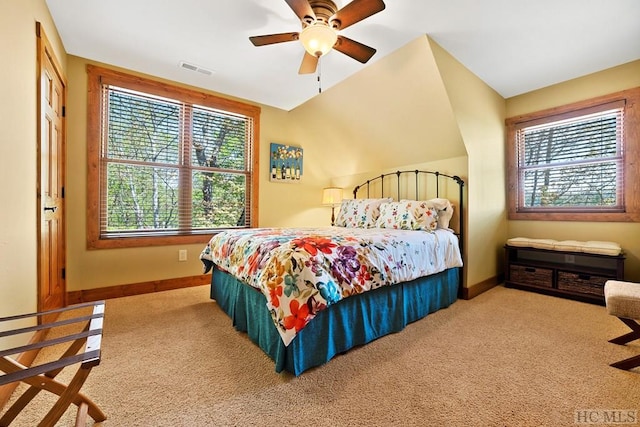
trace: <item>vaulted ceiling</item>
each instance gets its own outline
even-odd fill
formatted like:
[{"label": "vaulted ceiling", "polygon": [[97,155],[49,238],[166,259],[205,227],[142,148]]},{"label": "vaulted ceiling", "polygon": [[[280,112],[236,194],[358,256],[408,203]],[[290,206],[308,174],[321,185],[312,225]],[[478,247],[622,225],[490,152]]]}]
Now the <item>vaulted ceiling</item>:
[{"label": "vaulted ceiling", "polygon": [[[320,59],[319,74],[298,75],[304,50],[299,41],[256,47],[247,38],[254,35],[301,31],[301,22],[284,0],[111,0],[102,2],[82,0],[46,0],[67,53],[199,87],[286,110],[292,109],[318,94],[319,83],[325,90],[425,33],[505,98],[635,60],[640,59],[640,0],[386,0],[386,9],[342,31],[343,35],[377,49],[377,53],[364,65],[334,50]],[[194,72],[181,66],[183,62],[200,68]],[[337,6],[341,7],[350,2],[337,0]]]}]

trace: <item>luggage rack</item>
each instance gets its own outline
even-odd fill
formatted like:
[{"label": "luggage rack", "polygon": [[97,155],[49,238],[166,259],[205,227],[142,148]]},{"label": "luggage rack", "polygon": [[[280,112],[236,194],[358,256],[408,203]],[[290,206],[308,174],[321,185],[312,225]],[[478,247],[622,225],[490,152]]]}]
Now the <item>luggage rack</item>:
[{"label": "luggage rack", "polygon": [[[100,363],[102,330],[105,304],[103,300],[69,306],[65,308],[0,318],[0,334],[0,338],[22,334],[38,332],[50,333],[60,327],[77,324],[84,329],[80,332],[74,332],[37,342],[0,351],[0,386],[16,382],[24,382],[31,386],[13,403],[0,419],[0,427],[9,426],[20,413],[36,396],[40,391],[45,390],[59,396],[56,402],[38,425],[43,427],[54,426],[72,403],[78,407],[76,418],[76,426],[85,426],[87,414],[97,422],[105,421],[106,417],[96,404],[80,391],[93,367]],[[69,345],[57,360],[36,360],[37,364],[27,367],[16,361],[15,357],[22,353],[64,345]],[[4,322],[27,319],[37,317],[41,323],[35,326],[24,327],[11,330],[1,331]],[[65,367],[79,364],[76,372],[67,386],[54,379]],[[91,306],[93,310],[91,315],[74,313],[74,317],[48,322],[43,320],[65,313],[69,313],[82,309],[85,313]]]}]

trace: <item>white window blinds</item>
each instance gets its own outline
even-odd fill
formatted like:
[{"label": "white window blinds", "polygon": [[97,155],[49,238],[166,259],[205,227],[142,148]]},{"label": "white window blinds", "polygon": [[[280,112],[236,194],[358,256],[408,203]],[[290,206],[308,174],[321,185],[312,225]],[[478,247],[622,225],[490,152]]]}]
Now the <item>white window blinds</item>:
[{"label": "white window blinds", "polygon": [[618,211],[623,209],[623,180],[624,160],[623,121],[624,101],[619,101],[575,112],[568,117],[557,118],[551,117],[518,124],[516,138],[517,163],[519,178],[519,210],[524,211],[529,209],[559,211],[568,209],[590,211]]},{"label": "white window blinds", "polygon": [[101,194],[100,233],[102,237],[118,237],[128,235],[203,233],[222,228],[250,226],[251,166],[253,123],[252,118],[184,102],[149,95],[109,85],[102,85],[103,104],[101,158]]}]

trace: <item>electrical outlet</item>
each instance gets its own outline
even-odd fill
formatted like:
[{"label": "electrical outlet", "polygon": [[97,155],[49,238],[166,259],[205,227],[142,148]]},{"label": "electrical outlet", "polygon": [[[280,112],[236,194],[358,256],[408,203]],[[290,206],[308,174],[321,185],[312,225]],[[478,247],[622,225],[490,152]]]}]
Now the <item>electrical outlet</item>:
[{"label": "electrical outlet", "polygon": [[565,263],[571,263],[571,264],[575,263],[575,256],[573,255],[565,255]]},{"label": "electrical outlet", "polygon": [[187,261],[187,250],[183,249],[182,249],[178,251],[178,261]]}]

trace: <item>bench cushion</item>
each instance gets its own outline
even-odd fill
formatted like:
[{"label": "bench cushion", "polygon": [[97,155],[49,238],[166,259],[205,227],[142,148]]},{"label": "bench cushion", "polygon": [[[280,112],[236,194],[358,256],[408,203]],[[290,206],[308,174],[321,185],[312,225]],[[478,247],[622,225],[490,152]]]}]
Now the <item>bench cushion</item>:
[{"label": "bench cushion", "polygon": [[582,252],[589,253],[614,256],[621,254],[621,248],[619,244],[613,242],[599,241],[587,241],[582,248]]},{"label": "bench cushion", "polygon": [[612,256],[616,256],[621,254],[622,250],[619,244],[614,242],[600,241],[583,241],[569,240],[559,241],[551,239],[538,239],[522,237],[515,237],[507,240],[507,244],[511,246],[522,247],[530,247],[540,249],[596,254]]}]

